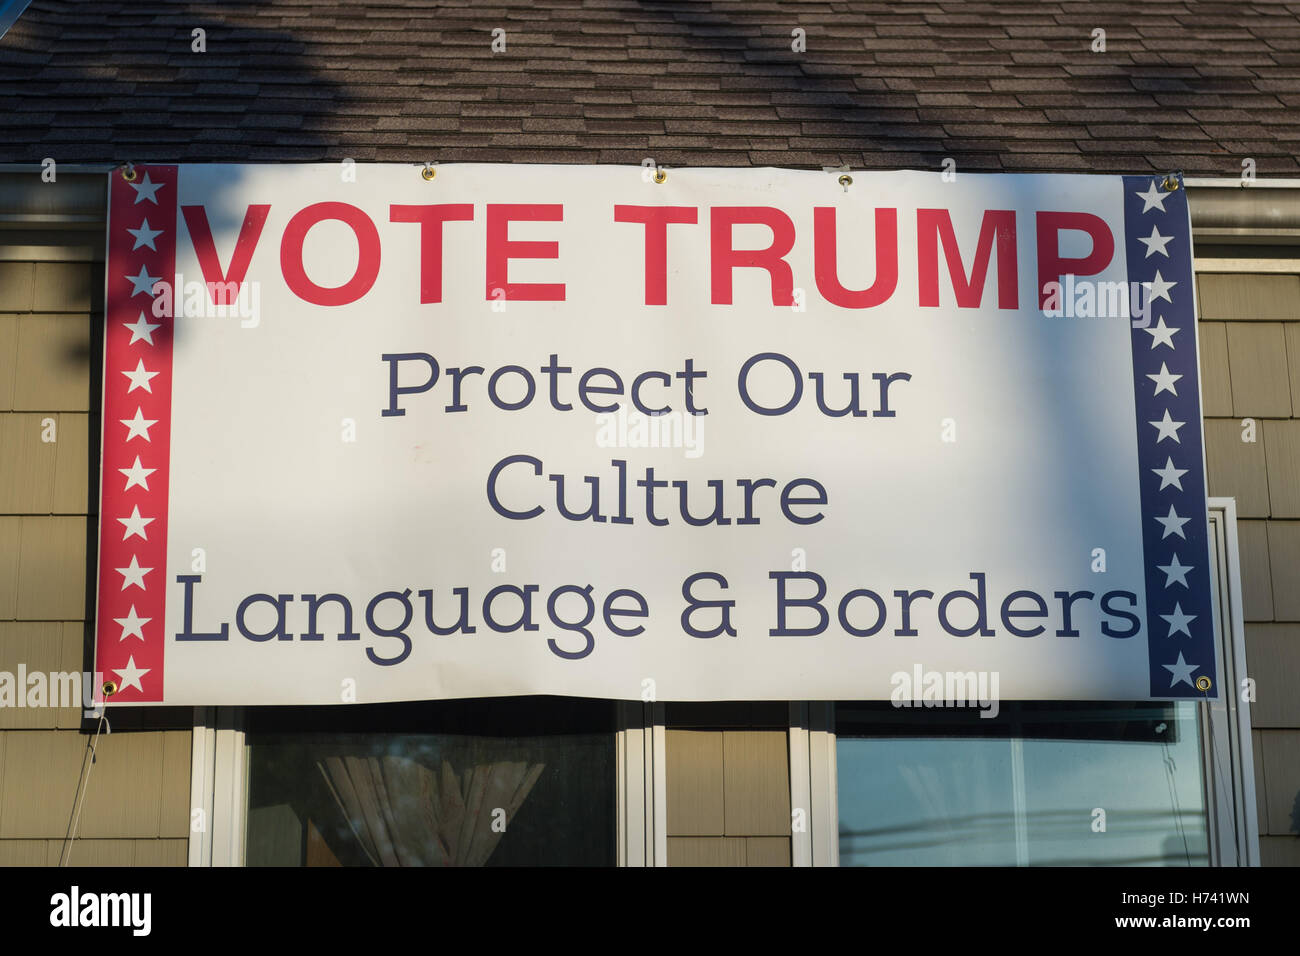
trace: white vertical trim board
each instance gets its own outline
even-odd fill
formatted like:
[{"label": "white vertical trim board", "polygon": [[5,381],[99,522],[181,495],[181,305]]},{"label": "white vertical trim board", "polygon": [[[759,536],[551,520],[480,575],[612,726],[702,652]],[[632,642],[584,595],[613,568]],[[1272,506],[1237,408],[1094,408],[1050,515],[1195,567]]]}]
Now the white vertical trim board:
[{"label": "white vertical trim board", "polygon": [[617,840],[617,865],[635,867],[667,865],[666,761],[664,714],[663,704],[619,701],[617,706],[616,750]]},{"label": "white vertical trim board", "polygon": [[247,757],[240,708],[195,708],[191,762],[191,809],[202,811],[200,828],[196,833],[192,815],[188,860],[190,866],[243,866],[247,799]]},{"label": "white vertical trim board", "polygon": [[838,812],[833,701],[791,702],[789,733],[791,808],[804,810],[804,832],[791,831],[792,866],[838,866]]},{"label": "white vertical trim board", "polygon": [[211,866],[213,801],[214,793],[214,765],[215,733],[211,708],[195,707],[191,757],[191,785],[190,794],[191,818],[188,842],[188,867]]},{"label": "white vertical trim board", "polygon": [[1216,866],[1259,866],[1260,858],[1249,700],[1243,695],[1243,679],[1248,675],[1245,651],[1245,634],[1234,498],[1210,498],[1209,503],[1214,565],[1211,570],[1217,639],[1220,699],[1203,703],[1204,774],[1210,817],[1212,860]]},{"label": "white vertical trim board", "polygon": [[811,788],[811,759],[808,723],[808,713],[809,705],[805,702],[792,701],[789,705],[788,738],[788,752],[791,819],[791,865],[795,867],[813,866],[813,830]]}]

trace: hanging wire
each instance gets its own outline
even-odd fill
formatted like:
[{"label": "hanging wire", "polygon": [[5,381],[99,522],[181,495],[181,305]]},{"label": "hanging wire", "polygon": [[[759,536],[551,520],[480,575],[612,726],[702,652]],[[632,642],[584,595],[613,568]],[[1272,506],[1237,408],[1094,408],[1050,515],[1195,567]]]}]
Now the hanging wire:
[{"label": "hanging wire", "polygon": [[[61,856],[59,866],[63,867],[69,865],[72,847],[75,841],[79,819],[88,787],[90,775],[96,760],[97,743],[102,730],[107,723],[107,716],[101,705],[101,711],[95,733],[88,747],[89,763],[83,755],[83,772],[79,778],[77,793],[74,802],[74,812]],[[111,733],[111,724],[108,731]]]}]

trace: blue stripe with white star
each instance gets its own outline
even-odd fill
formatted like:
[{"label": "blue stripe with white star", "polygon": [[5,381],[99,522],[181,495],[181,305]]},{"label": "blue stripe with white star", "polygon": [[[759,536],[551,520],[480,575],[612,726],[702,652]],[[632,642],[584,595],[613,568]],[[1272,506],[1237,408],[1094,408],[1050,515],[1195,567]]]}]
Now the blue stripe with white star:
[{"label": "blue stripe with white star", "polygon": [[[1190,224],[1185,188],[1166,191],[1160,182],[1149,177],[1124,177],[1125,241],[1129,282],[1140,282],[1151,307],[1145,326],[1138,318],[1130,331],[1134,379],[1146,595],[1150,690],[1152,698],[1218,697],[1209,565],[1207,497],[1203,461]],[[1199,678],[1210,678],[1211,688],[1202,691],[1196,685]]]}]

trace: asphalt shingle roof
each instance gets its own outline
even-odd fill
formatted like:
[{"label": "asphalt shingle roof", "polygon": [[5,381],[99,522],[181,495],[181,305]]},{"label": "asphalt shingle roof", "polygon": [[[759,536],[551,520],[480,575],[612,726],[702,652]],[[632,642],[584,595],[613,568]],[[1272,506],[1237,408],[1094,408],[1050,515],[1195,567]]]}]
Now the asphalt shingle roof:
[{"label": "asphalt shingle roof", "polygon": [[[1261,176],[1295,176],[1300,142],[1300,2],[958,2],[910,3],[539,0],[367,3],[279,0],[214,3],[36,0],[0,43],[0,161],[318,161],[325,160],[639,163],[648,156],[665,165],[939,168],[946,156],[967,170],[1144,172],[1181,169],[1188,175],[1236,177],[1249,157]],[[193,28],[206,30],[206,53],[191,52]],[[1106,52],[1092,52],[1094,29],[1105,29]],[[806,33],[806,52],[791,50],[795,28]],[[505,30],[506,50],[492,52],[493,31]]]}]

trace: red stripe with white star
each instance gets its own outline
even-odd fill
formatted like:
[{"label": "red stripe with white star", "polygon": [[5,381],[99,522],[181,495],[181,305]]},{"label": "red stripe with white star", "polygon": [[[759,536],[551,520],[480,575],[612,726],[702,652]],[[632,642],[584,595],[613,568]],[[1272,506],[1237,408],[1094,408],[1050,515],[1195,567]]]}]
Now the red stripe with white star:
[{"label": "red stripe with white star", "polygon": [[174,281],[178,168],[174,166],[135,166],[133,180],[126,179],[120,169],[110,173],[106,274],[102,449],[97,610],[96,671],[118,688],[108,700],[116,704],[163,701],[167,537],[173,332],[172,308],[154,310],[156,283]]}]

